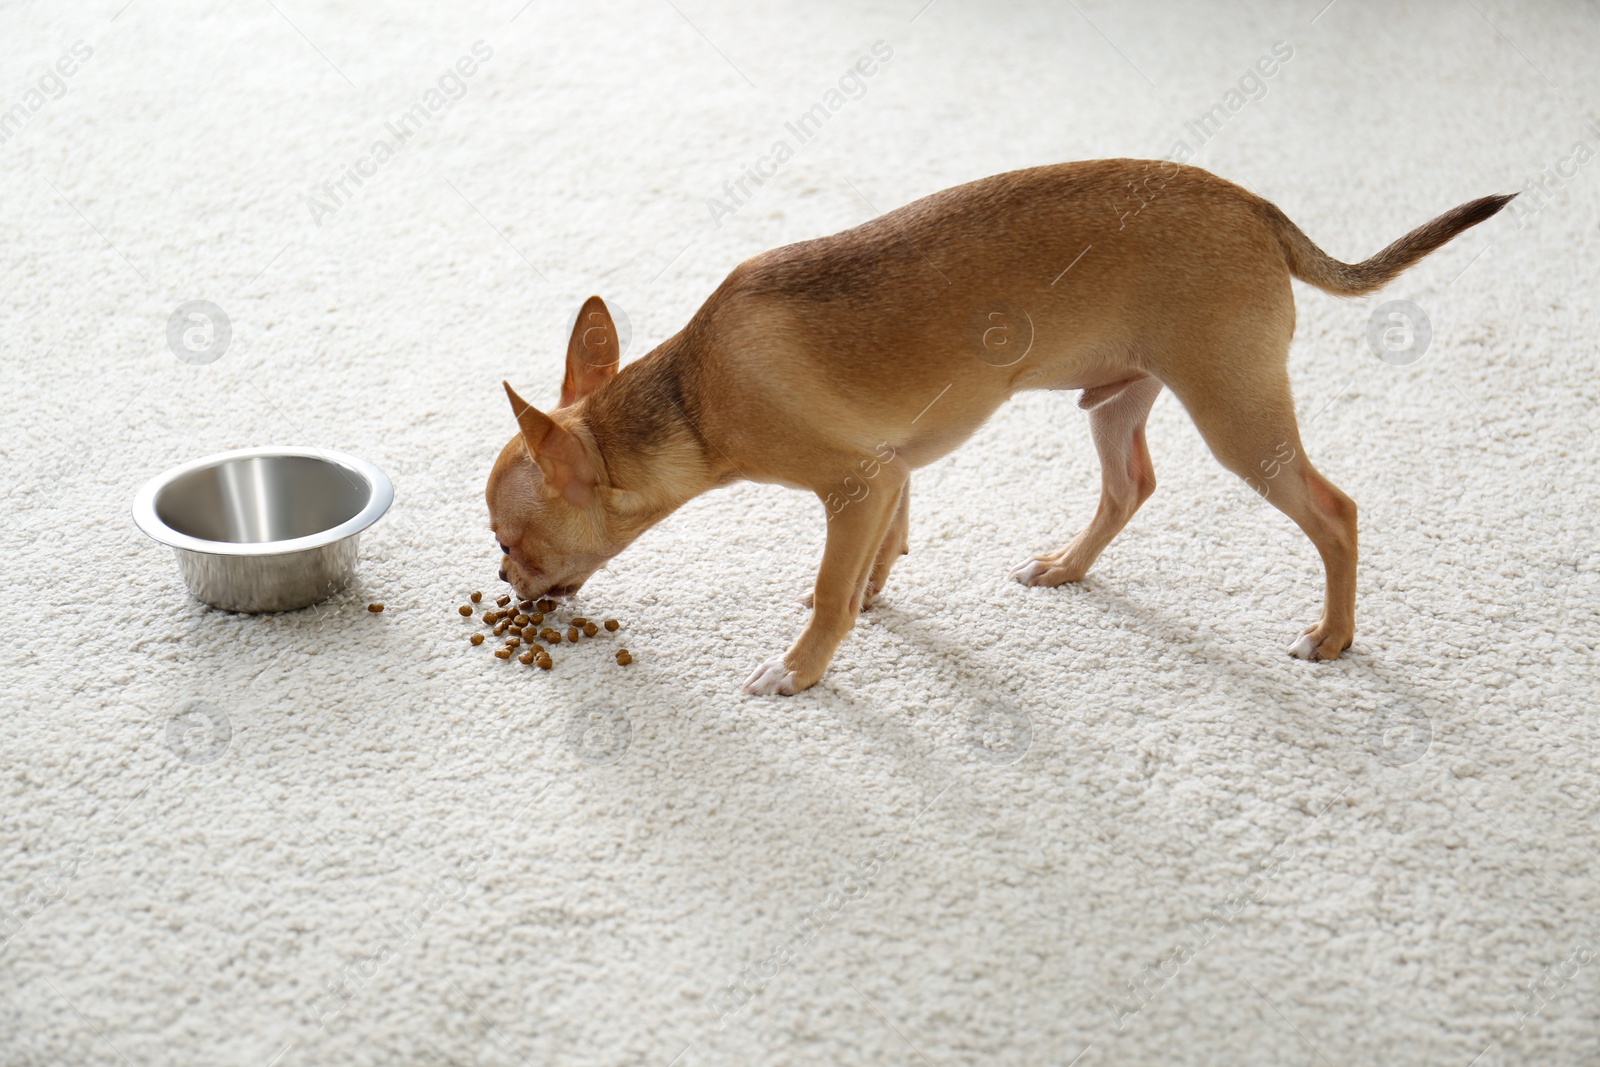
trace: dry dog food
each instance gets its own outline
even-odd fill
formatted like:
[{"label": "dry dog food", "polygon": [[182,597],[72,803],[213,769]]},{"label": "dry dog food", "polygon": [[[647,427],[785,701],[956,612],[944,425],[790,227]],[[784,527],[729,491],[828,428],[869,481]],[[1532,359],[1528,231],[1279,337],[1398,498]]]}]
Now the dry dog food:
[{"label": "dry dog food", "polygon": [[384,609],[384,605],[381,603],[372,603],[368,605],[367,610],[372,613],[381,613]]},{"label": "dry dog food", "polygon": [[[584,637],[595,638],[602,628],[612,634],[622,626],[617,618],[606,618],[603,623],[575,614],[559,627],[544,625],[547,621],[556,622],[559,605],[549,599],[519,601],[511,608],[514,598],[508,594],[495,599],[496,609],[482,611],[482,625],[492,628],[493,636],[505,638],[503,645],[492,650],[496,658],[506,660],[515,656],[523,665],[536,665],[545,670],[553,669],[553,658],[545,644],[554,647],[566,643],[576,644]],[[480,590],[469,594],[470,603],[457,608],[461,616],[470,617],[475,613],[471,604],[481,604],[484,596]],[[625,667],[633,662],[632,652],[624,648],[615,650],[616,663]],[[486,633],[479,632],[469,635],[469,642],[474,646],[485,644]],[[372,604],[368,609],[376,613],[384,608],[382,604]]]}]

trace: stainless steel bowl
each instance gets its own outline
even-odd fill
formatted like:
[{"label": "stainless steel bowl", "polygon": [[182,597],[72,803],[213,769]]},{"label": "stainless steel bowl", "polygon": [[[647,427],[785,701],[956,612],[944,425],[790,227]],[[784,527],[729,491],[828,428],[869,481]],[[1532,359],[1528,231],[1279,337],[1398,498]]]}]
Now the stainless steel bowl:
[{"label": "stainless steel bowl", "polygon": [[356,572],[358,535],[384,514],[394,499],[390,480],[378,467],[351,455],[315,449],[266,447],[220,453],[175,467],[146,483],[134,499],[133,518],[140,529],[157,541],[172,547],[188,589],[201,601],[224,610],[255,613],[294,610],[323,600],[343,587]]}]

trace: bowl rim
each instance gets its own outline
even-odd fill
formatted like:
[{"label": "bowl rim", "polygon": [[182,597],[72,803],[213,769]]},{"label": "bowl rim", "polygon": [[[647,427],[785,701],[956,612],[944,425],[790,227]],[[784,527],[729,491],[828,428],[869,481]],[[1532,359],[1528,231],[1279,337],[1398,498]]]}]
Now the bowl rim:
[{"label": "bowl rim", "polygon": [[[212,555],[249,557],[282,555],[327,546],[364,531],[384,515],[393,502],[393,486],[387,475],[374,464],[353,455],[333,450],[291,446],[265,446],[225,451],[177,465],[148,480],[135,495],[131,513],[136,526],[152,539],[176,549]],[[162,520],[154,507],[157,495],[168,485],[185,475],[236,460],[263,457],[302,457],[320,460],[338,466],[362,478],[370,489],[367,503],[356,515],[332,528],[301,537],[269,542],[229,542],[209,540],[181,532]]]}]

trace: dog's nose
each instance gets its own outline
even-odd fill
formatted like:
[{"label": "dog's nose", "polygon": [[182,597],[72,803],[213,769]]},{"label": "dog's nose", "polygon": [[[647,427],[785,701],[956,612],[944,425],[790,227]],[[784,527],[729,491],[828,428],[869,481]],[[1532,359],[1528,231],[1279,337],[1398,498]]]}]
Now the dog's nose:
[{"label": "dog's nose", "polygon": [[499,579],[503,581],[508,581],[507,576],[504,568],[500,568],[497,573]]}]

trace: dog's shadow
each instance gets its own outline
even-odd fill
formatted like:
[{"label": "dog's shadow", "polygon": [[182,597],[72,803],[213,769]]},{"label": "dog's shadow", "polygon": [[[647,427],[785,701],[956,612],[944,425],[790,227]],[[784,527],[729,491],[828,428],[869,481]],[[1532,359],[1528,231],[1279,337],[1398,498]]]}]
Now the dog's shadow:
[{"label": "dog's shadow", "polygon": [[[1323,716],[1307,716],[1304,712],[1331,710],[1354,689],[1373,708],[1409,707],[1432,723],[1437,716],[1448,716],[1451,704],[1446,696],[1393,669],[1356,646],[1333,662],[1307,662],[1273,650],[1283,661],[1277,670],[1266,657],[1243,655],[1228,647],[1204,621],[1174,614],[1162,600],[1144,598],[1121,581],[1093,577],[1053,591],[1084,607],[1067,612],[1069,626],[1073,618],[1111,618],[1160,648],[1164,660],[1180,655],[1189,662],[1177,676],[1190,680],[1197,698],[1215,699],[1214,692],[1227,691],[1227,699],[1259,713],[1270,714],[1308,751],[1330,741],[1349,744],[1347,733],[1329,725]],[[967,644],[951,639],[951,628],[929,616],[881,601],[871,609],[878,623],[912,647],[905,653],[926,659],[933,678],[945,679],[953,668],[962,689],[1004,693],[1005,684]],[[1075,686],[1084,700],[1093,702],[1105,697],[1104,668],[1083,673],[1065,672],[1040,680],[1055,694],[1049,704],[1060,708],[1075,703],[1060,693],[1060,685]],[[1070,649],[1073,637],[1069,630],[1059,641]],[[848,699],[836,691],[831,698],[848,707]],[[1182,700],[1181,691],[1165,698]],[[1330,676],[1343,684],[1329,686]]]}]

